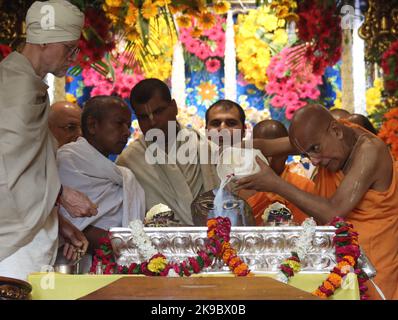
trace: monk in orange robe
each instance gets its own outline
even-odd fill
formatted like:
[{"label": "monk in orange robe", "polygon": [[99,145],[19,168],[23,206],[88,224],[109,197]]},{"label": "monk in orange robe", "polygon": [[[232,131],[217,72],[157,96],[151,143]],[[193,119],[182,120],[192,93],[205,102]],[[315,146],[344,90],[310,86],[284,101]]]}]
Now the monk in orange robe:
[{"label": "monk in orange robe", "polygon": [[[278,202],[284,204],[292,213],[294,223],[301,224],[308,216],[296,206],[277,194],[270,192],[257,192],[250,190],[242,191],[238,195],[246,200],[251,207],[257,225],[263,225],[264,223],[262,217],[264,210],[268,208],[272,203]],[[270,166],[281,178],[303,190],[309,192],[314,193],[314,183],[309,179],[299,174],[296,168],[299,164],[292,164],[286,165],[287,155],[268,157],[268,159]],[[288,132],[284,125],[280,122],[275,120],[264,120],[256,124],[253,129],[253,138],[256,139],[260,138],[265,139],[274,139],[284,137],[288,137]]]},{"label": "monk in orange robe", "polygon": [[[272,191],[282,196],[319,221],[328,223],[336,216],[342,216],[352,223],[359,234],[359,244],[375,267],[377,272],[374,282],[379,286],[387,299],[398,299],[398,166],[394,161],[388,148],[379,138],[362,128],[340,123],[333,118],[328,110],[318,105],[311,105],[298,110],[293,117],[289,132],[290,141],[278,139],[278,145],[272,140],[255,141],[254,146],[262,150],[265,155],[290,152],[294,149],[309,156],[313,164],[320,167],[315,182],[318,195],[311,194],[300,190],[282,179],[271,169],[259,160],[261,171],[254,175],[237,180],[238,188],[262,191]],[[367,294],[374,299],[380,298],[373,286],[368,283],[369,290]]]}]

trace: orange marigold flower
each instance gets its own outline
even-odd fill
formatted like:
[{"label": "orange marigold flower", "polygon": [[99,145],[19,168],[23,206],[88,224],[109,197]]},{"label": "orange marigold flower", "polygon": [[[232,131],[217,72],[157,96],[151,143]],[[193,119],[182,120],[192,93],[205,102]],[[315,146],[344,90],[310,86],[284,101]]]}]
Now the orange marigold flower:
[{"label": "orange marigold flower", "polygon": [[340,270],[341,269],[346,266],[350,266],[350,264],[346,261],[342,260],[344,261],[340,261],[337,266]]},{"label": "orange marigold flower", "polygon": [[354,266],[355,264],[355,259],[351,256],[346,255],[346,256],[343,257],[343,259],[347,260],[351,266]]},{"label": "orange marigold flower", "polygon": [[312,293],[315,295],[322,298],[327,298],[326,294],[321,291],[318,289],[317,289]]},{"label": "orange marigold flower", "polygon": [[234,274],[239,275],[243,274],[243,273],[247,272],[248,268],[248,266],[244,263],[242,263],[233,270]]},{"label": "orange marigold flower", "polygon": [[207,237],[209,238],[213,238],[215,235],[215,231],[213,228],[211,231],[210,229],[207,233]]},{"label": "orange marigold flower", "polygon": [[335,288],[332,283],[327,280],[326,280],[323,282],[323,286],[327,289],[333,291],[335,291]]},{"label": "orange marigold flower", "polygon": [[340,287],[342,280],[341,276],[335,273],[331,273],[328,278],[328,281],[333,284],[334,287],[336,288]]},{"label": "orange marigold flower", "polygon": [[211,219],[207,221],[207,226],[208,228],[213,227],[215,227],[217,225],[217,221],[215,219]]},{"label": "orange marigold flower", "polygon": [[235,265],[236,263],[240,261],[240,258],[236,256],[235,256],[229,261],[228,265],[231,267]]}]

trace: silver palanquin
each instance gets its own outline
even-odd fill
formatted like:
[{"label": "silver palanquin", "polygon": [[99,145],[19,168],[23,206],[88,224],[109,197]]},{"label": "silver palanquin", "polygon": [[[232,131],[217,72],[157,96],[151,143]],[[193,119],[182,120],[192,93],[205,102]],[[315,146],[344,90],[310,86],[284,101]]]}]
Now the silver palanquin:
[{"label": "silver palanquin", "polygon": [[[291,226],[286,227],[232,227],[231,234],[231,244],[238,250],[238,254],[249,266],[251,270],[260,273],[272,273],[277,271],[280,264],[284,259],[289,257],[302,230],[302,227]],[[197,251],[204,248],[207,232],[207,227],[174,227],[160,228],[144,228],[145,232],[151,238],[153,245],[171,261],[181,261],[190,256],[195,256]],[[329,227],[316,227],[316,232],[310,252],[302,263],[302,271],[312,273],[321,273],[328,272],[335,266],[335,253],[332,241],[335,228]],[[126,228],[111,228],[110,233],[112,246],[118,263],[122,265],[128,265],[134,262],[139,263],[143,259],[139,255],[133,241],[130,229]],[[217,260],[203,272],[210,273],[225,273],[230,271],[222,262]]]}]

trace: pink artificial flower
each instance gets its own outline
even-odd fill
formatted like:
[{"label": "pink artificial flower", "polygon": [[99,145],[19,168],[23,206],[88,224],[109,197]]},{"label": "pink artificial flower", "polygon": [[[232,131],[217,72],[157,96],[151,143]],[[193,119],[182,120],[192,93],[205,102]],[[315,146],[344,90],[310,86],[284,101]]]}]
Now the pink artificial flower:
[{"label": "pink artificial flower", "polygon": [[190,34],[186,32],[182,32],[181,31],[180,36],[179,38],[182,43],[185,44],[189,43],[190,39],[193,38],[189,35]]},{"label": "pink artificial flower", "polygon": [[286,108],[285,113],[287,119],[290,120],[292,119],[295,112],[298,108],[294,106],[290,106]]},{"label": "pink artificial flower", "polygon": [[220,45],[222,44],[218,45],[214,53],[214,56],[217,56],[221,58],[225,56],[225,46],[224,44]]},{"label": "pink artificial flower", "polygon": [[297,94],[298,93],[292,92],[286,92],[283,97],[284,105],[288,106],[295,105],[299,102],[299,98]]},{"label": "pink artificial flower", "polygon": [[119,93],[120,97],[124,99],[129,98],[130,94],[131,88],[126,86],[121,86],[119,90]]},{"label": "pink artificial flower", "polygon": [[284,106],[284,99],[282,99],[282,97],[278,95],[275,95],[271,100],[270,102],[272,106],[276,108],[280,108]]},{"label": "pink artificial flower", "polygon": [[284,90],[290,92],[290,91],[294,92],[292,91],[297,91],[296,83],[295,82],[293,79],[288,79],[290,80],[287,80],[285,85],[284,86]]},{"label": "pink artificial flower", "polygon": [[282,64],[280,64],[275,67],[274,72],[276,76],[276,77],[281,78],[283,78],[285,75],[286,69],[284,65]]},{"label": "pink artificial flower", "polygon": [[272,95],[272,94],[277,93],[279,86],[279,84],[278,83],[273,81],[269,81],[265,88],[265,89],[267,93],[267,94]]},{"label": "pink artificial flower", "polygon": [[313,100],[317,99],[320,95],[320,91],[316,88],[312,88],[309,95],[308,96],[309,98]]},{"label": "pink artificial flower", "polygon": [[195,40],[192,40],[186,44],[186,50],[190,53],[195,54],[198,49],[199,49],[200,45],[199,41]]},{"label": "pink artificial flower", "polygon": [[217,59],[208,59],[205,64],[206,66],[207,71],[211,73],[217,72],[220,69],[221,65],[220,61]]},{"label": "pink artificial flower", "polygon": [[207,59],[210,55],[210,51],[209,48],[203,45],[201,45],[197,51],[196,54],[199,59],[203,60]]}]

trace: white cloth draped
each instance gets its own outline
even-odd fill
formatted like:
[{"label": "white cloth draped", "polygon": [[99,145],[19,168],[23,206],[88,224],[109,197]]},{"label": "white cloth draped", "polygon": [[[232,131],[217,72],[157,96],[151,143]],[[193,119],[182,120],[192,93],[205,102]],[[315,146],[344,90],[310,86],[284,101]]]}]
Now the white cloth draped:
[{"label": "white cloth draped", "polygon": [[[48,128],[48,119],[49,103],[47,91],[47,86],[35,72],[29,60],[20,53],[14,52],[0,63],[0,262],[18,251],[30,243],[50,220],[53,224],[54,229],[58,230],[58,220],[48,218],[53,209],[60,187],[55,158],[55,152]],[[43,252],[44,248],[52,248],[57,239],[56,235],[47,240],[53,243],[43,247],[38,246],[33,249],[45,256],[52,256],[53,252]],[[17,269],[26,262],[20,261],[18,265],[10,266]],[[31,272],[40,271],[32,268]],[[27,254],[26,259],[31,259]],[[48,260],[47,265],[52,261]]]},{"label": "white cloth draped", "polygon": [[77,227],[82,230],[91,225],[106,230],[112,227],[127,227],[130,221],[137,219],[143,220],[145,212],[145,195],[144,191],[132,172],[129,169],[118,166],[104,156],[81,136],[77,141],[65,145],[60,148],[57,153],[57,160],[60,179],[62,184],[82,192],[88,196],[90,200],[98,205],[98,213],[96,216],[84,218],[72,218],[62,206],[60,212],[73,223]]}]

